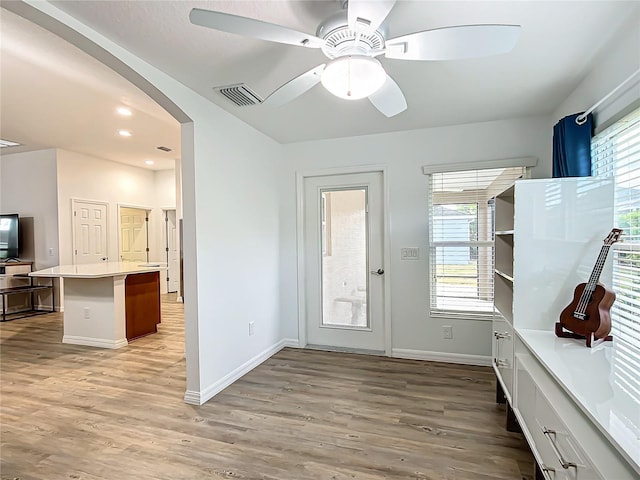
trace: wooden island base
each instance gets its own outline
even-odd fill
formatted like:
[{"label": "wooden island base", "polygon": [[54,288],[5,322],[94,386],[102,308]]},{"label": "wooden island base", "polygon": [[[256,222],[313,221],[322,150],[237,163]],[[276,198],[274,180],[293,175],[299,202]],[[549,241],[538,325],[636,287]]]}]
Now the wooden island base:
[{"label": "wooden island base", "polygon": [[157,332],[157,325],[161,322],[160,305],[160,285],[159,272],[153,272],[133,275],[128,275],[125,280],[126,335],[127,340],[130,341]]}]

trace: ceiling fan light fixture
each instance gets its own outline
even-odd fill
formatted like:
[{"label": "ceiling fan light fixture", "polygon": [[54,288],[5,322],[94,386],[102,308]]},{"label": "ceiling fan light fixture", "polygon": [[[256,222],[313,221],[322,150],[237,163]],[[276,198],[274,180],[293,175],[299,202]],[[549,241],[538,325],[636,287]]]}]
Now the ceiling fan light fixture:
[{"label": "ceiling fan light fixture", "polygon": [[350,100],[358,100],[369,96],[381,88],[385,82],[387,75],[381,64],[377,59],[363,55],[348,55],[336,58],[329,62],[322,73],[321,82],[328,91],[337,97]]}]

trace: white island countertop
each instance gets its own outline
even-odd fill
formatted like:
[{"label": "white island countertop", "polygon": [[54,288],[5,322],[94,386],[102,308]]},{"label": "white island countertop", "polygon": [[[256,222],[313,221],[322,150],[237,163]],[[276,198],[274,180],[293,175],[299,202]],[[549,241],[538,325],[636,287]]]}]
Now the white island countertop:
[{"label": "white island countertop", "polygon": [[614,338],[614,342],[605,342],[593,348],[586,348],[584,340],[575,340],[556,337],[552,331],[517,329],[517,334],[586,415],[627,460],[636,472],[640,473],[640,392],[637,381],[640,376],[640,351],[636,345]]},{"label": "white island countertop", "polygon": [[79,265],[62,265],[29,273],[29,276],[35,277],[58,278],[97,278],[112,277],[131,274],[147,273],[160,271],[168,269],[165,263],[112,262],[103,262],[103,263]]}]

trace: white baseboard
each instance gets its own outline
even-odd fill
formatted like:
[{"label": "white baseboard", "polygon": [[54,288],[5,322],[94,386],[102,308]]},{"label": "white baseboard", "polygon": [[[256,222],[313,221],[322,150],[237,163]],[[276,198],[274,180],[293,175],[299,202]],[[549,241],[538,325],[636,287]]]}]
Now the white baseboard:
[{"label": "white baseboard", "polygon": [[282,344],[283,342],[283,346],[282,348],[288,347],[295,348],[300,348],[300,345],[298,339],[290,338],[286,338],[281,341]]},{"label": "white baseboard", "polygon": [[188,390],[185,393],[184,398],[184,402],[191,405],[200,405],[204,402],[200,402],[200,393],[196,391]]},{"label": "white baseboard", "polygon": [[425,351],[421,350],[401,349],[392,349],[392,357],[409,359],[433,361],[439,362],[481,366],[491,366],[491,357],[487,356],[462,354]]},{"label": "white baseboard", "polygon": [[[50,303],[48,304],[36,304],[35,307],[38,311],[49,312],[51,312],[51,305]],[[63,312],[63,308],[62,308],[58,305],[56,305],[53,311],[56,312]]]},{"label": "white baseboard", "polygon": [[109,340],[87,337],[68,335],[64,335],[61,343],[89,346],[112,349],[117,349],[128,345],[127,339],[125,338],[118,340]]},{"label": "white baseboard", "polygon": [[197,405],[201,405],[208,401],[227,387],[265,361],[282,349],[286,347],[296,347],[298,343],[297,339],[283,339],[252,358],[213,384],[200,391],[186,390],[184,397],[184,402],[188,404]]}]

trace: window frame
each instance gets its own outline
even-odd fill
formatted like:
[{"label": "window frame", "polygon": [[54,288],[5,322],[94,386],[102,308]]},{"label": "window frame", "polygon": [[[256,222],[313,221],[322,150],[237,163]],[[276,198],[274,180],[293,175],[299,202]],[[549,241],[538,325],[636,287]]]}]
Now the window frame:
[{"label": "window frame", "polygon": [[[460,308],[458,309],[437,307],[437,284],[436,277],[438,263],[434,256],[437,246],[451,244],[446,241],[440,241],[434,240],[432,218],[434,210],[434,205],[441,205],[445,203],[434,203],[434,197],[433,178],[435,174],[449,174],[458,172],[462,175],[484,170],[505,169],[517,168],[521,169],[521,178],[529,178],[530,168],[537,164],[537,159],[530,157],[522,157],[513,159],[503,159],[494,161],[461,163],[444,166],[423,166],[423,172],[428,178],[428,199],[429,233],[428,241],[429,259],[429,276],[428,280],[429,296],[428,310],[430,318],[457,319],[480,321],[492,321],[495,315],[493,305],[494,298],[493,287],[494,258],[495,254],[495,215],[494,211],[495,205],[487,198],[487,210],[485,214],[490,224],[490,230],[485,237],[487,240],[476,239],[475,241],[465,242],[466,246],[491,248],[488,254],[491,265],[482,267],[479,258],[475,260],[477,273],[483,268],[488,270],[486,284],[490,283],[490,298],[486,300],[488,304],[486,309],[481,310]],[[478,209],[478,222],[480,223],[480,213]],[[470,203],[452,201],[449,203]],[[505,184],[504,189],[509,186]]]},{"label": "window frame", "polygon": [[[614,226],[623,228],[622,241],[613,245],[612,250],[613,277],[611,286],[617,297],[610,311],[613,335],[626,342],[640,346],[640,321],[634,319],[634,315],[640,312],[640,282],[634,279],[640,278],[640,224],[626,227],[620,223],[625,211],[640,214],[640,198],[634,190],[639,187],[630,187],[624,182],[626,177],[629,186],[633,183],[640,184],[640,108],[637,108],[595,135],[591,141],[592,159],[592,169],[594,176],[604,178],[614,178],[615,183],[614,208]],[[619,181],[618,168],[624,171],[624,177]],[[624,138],[629,133],[633,134],[629,139]],[[629,228],[634,230],[634,234],[630,234]],[[622,142],[623,148],[618,148]]]}]

